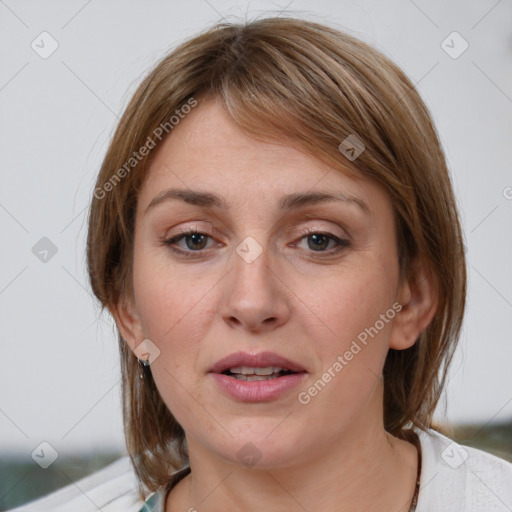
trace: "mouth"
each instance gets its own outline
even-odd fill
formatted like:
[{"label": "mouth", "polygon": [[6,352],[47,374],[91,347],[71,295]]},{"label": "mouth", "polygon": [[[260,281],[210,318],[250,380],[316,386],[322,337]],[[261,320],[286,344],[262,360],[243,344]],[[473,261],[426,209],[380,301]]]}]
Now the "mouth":
[{"label": "mouth", "polygon": [[264,380],[277,378],[294,373],[302,373],[306,371],[300,364],[273,352],[262,352],[254,354],[243,352],[237,352],[229,355],[218,361],[209,369],[209,373],[214,373],[227,375],[240,380]]},{"label": "mouth", "polygon": [[301,372],[295,372],[284,368],[271,366],[267,367],[232,367],[220,373],[239,380],[248,381],[254,381],[271,380],[295,373],[303,373]]},{"label": "mouth", "polygon": [[238,352],[221,359],[210,368],[209,373],[220,390],[226,395],[239,402],[268,402],[286,396],[303,381],[307,373],[304,367],[297,363],[277,354],[270,352],[264,352],[253,354],[242,352]]}]

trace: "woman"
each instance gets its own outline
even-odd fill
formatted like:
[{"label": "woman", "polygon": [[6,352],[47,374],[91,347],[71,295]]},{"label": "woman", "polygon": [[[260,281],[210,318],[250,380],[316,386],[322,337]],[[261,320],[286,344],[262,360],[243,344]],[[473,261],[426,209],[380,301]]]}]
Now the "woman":
[{"label": "woman", "polygon": [[155,67],[139,87],[123,115],[100,170],[90,211],[87,258],[93,292],[115,319],[118,328],[122,367],[125,432],[131,465],[126,458],[67,489],[34,503],[39,509],[193,511],[239,510],[378,511],[512,510],[512,465],[485,452],[457,445],[432,428],[432,418],[458,338],[464,311],[466,276],[461,230],[445,159],[427,109],[411,83],[395,65],[371,47],[329,27],[297,19],[267,18],[242,25],[222,24],[182,44]]}]

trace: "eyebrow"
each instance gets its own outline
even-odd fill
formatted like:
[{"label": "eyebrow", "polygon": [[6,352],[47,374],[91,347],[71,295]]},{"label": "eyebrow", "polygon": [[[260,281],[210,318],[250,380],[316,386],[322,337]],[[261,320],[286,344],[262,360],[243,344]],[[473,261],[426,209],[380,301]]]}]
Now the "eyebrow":
[{"label": "eyebrow", "polygon": [[[289,211],[301,208],[309,205],[333,201],[356,205],[367,214],[371,214],[371,211],[367,203],[358,198],[348,194],[338,192],[334,193],[321,191],[315,192],[304,192],[294,193],[284,196],[279,202],[279,209]],[[212,193],[195,191],[188,189],[180,189],[175,188],[165,190],[154,197],[145,210],[145,214],[152,208],[161,203],[173,200],[181,200],[189,204],[205,208],[212,208],[227,209],[228,206],[224,198]]]}]

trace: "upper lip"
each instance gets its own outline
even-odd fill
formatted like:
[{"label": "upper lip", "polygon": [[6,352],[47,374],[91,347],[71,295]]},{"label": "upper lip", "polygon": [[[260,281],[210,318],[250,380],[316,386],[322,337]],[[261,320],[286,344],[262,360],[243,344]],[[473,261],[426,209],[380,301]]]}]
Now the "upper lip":
[{"label": "upper lip", "polygon": [[262,368],[274,366],[295,372],[304,372],[305,370],[301,365],[278,354],[271,352],[263,352],[252,354],[245,352],[237,352],[229,355],[216,362],[209,370],[210,373],[221,373],[231,368],[238,367],[255,367]]}]

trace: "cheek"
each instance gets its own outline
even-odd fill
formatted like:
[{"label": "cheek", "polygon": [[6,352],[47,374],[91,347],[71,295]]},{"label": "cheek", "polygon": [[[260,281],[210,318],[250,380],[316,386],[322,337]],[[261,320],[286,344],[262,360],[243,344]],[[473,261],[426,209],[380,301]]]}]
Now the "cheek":
[{"label": "cheek", "polygon": [[152,365],[152,372],[159,390],[163,393],[170,389],[174,389],[181,384],[190,392],[195,386],[193,376],[205,369],[199,367],[201,342],[206,336],[216,311],[215,305],[212,301],[215,294],[213,288],[219,278],[201,276],[199,270],[179,271],[174,268],[168,258],[163,257],[161,249],[153,251],[149,250],[143,251],[135,261],[133,279],[138,312],[145,337],[151,340],[160,349],[160,355]]},{"label": "cheek", "polygon": [[199,284],[193,275],[189,275],[173,267],[172,262],[163,247],[147,247],[135,249],[133,279],[137,310],[146,336],[155,342],[164,346],[169,345],[178,332],[183,331],[186,325],[187,337],[194,337],[194,323],[188,319],[193,315],[197,304],[200,308],[200,303],[204,295],[204,286]]},{"label": "cheek", "polygon": [[[134,269],[134,290],[137,301],[137,307],[145,337],[149,338],[160,350],[159,357],[151,364],[151,371],[156,385],[166,405],[173,413],[180,424],[187,425],[196,420],[203,410],[198,405],[200,398],[200,390],[194,377],[200,351],[200,341],[204,336],[207,320],[208,296],[205,296],[205,286],[197,284],[190,277],[174,273],[169,270],[169,265],[160,267],[156,264],[144,265],[144,260],[139,259],[140,265]],[[194,396],[197,400],[191,400],[189,396]],[[207,421],[208,417],[201,419]]]},{"label": "cheek", "polygon": [[[391,269],[384,270],[380,265],[369,265],[365,268],[359,267],[340,271],[336,278],[320,282],[313,290],[309,287],[304,287],[300,295],[303,300],[304,306],[303,318],[316,318],[317,322],[310,321],[310,325],[319,324],[316,338],[324,347],[326,353],[331,353],[335,350],[341,349],[361,332],[370,327],[391,307],[394,301],[394,288],[388,277]],[[319,336],[321,331],[324,336]]]},{"label": "cheek", "polygon": [[[353,269],[334,283],[319,287],[317,293],[311,296],[311,300],[315,300],[315,308],[319,313],[320,322],[313,320],[304,326],[308,331],[306,337],[312,340],[319,364],[315,369],[317,373],[308,385],[313,384],[314,389],[308,388],[303,390],[310,396],[312,408],[316,409],[316,417],[325,419],[329,417],[337,418],[340,410],[348,411],[357,416],[356,410],[368,402],[374,391],[379,379],[388,350],[392,323],[395,313],[392,307],[394,300],[394,289],[384,273],[376,266],[373,271],[357,272]],[[318,379],[322,381],[315,386]]]}]

